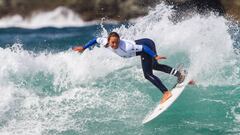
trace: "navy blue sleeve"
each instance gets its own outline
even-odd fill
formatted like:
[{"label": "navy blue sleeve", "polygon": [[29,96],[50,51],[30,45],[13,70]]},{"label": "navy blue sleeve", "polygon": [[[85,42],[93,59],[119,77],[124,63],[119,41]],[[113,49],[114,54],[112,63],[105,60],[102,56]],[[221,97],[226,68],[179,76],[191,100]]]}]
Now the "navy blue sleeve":
[{"label": "navy blue sleeve", "polygon": [[83,48],[86,49],[92,46],[97,43],[96,38],[95,38],[91,40],[86,44],[85,44]]},{"label": "navy blue sleeve", "polygon": [[150,56],[154,58],[155,56],[156,58],[157,54],[151,50],[148,46],[144,45],[143,46],[143,52],[145,52],[150,55]]}]

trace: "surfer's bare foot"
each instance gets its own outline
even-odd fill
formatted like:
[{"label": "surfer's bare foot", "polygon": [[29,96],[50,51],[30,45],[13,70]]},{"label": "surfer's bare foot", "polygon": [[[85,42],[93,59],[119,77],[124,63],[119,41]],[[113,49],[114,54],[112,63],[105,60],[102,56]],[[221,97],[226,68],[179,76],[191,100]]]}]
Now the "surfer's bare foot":
[{"label": "surfer's bare foot", "polygon": [[167,91],[163,93],[163,96],[160,102],[160,104],[161,104],[168,100],[172,95],[171,91]]}]

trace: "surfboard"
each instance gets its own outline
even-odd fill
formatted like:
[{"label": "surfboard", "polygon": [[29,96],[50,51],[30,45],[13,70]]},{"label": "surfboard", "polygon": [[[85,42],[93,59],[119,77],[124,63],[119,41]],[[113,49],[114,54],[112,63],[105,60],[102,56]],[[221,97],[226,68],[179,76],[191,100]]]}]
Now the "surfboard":
[{"label": "surfboard", "polygon": [[146,116],[142,122],[142,124],[145,124],[151,121],[165,111],[172,105],[181,94],[186,86],[187,84],[188,86],[189,79],[186,78],[181,84],[176,84],[176,86],[171,90],[172,94],[172,95],[168,100],[161,104],[159,102],[158,104],[153,111],[152,111]]}]

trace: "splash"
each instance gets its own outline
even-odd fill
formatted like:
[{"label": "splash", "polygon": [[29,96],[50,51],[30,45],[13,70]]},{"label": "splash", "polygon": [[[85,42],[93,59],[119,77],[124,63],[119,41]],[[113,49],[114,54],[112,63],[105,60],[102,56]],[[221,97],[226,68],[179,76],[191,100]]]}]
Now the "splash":
[{"label": "splash", "polygon": [[[206,16],[199,15],[195,15],[190,18],[177,23],[173,23],[170,19],[174,12],[170,9],[172,8],[160,3],[156,8],[151,11],[147,16],[138,19],[135,24],[129,27],[122,26],[113,30],[121,33],[121,37],[134,40],[141,38],[149,38],[153,39],[156,43],[160,54],[165,55],[172,61],[183,63],[187,66],[189,70],[189,74],[200,84],[204,86],[215,85],[223,86],[224,85],[235,85],[239,84],[240,78],[239,56],[235,53],[233,45],[234,41],[230,35],[234,33],[229,33],[229,21],[222,17],[217,16],[213,14]],[[181,58],[183,61],[175,60],[171,57],[175,57],[179,54],[183,54],[177,59]]]},{"label": "splash", "polygon": [[[37,54],[32,52],[28,51],[22,49],[21,44],[16,43],[12,47],[4,49],[0,49],[0,57],[2,65],[0,69],[0,78],[2,84],[9,84],[9,82],[13,82],[18,84],[19,86],[29,84],[28,79],[38,81],[36,82],[29,82],[32,83],[44,83],[52,83],[54,90],[61,90],[62,87],[66,89],[71,86],[75,86],[79,84],[83,84],[87,82],[91,82],[91,80],[95,80],[100,77],[107,75],[115,70],[120,69],[126,66],[130,66],[132,62],[128,62],[124,59],[122,59],[110,52],[108,54],[104,48],[100,48],[89,51],[88,50],[82,54],[75,53],[70,50],[62,52],[55,54],[43,52]],[[38,85],[44,85],[40,84]]]},{"label": "splash", "polygon": [[[72,129],[84,133],[86,129],[86,123],[92,121],[91,110],[97,110],[94,112],[97,112],[106,106],[109,106],[110,108],[97,115],[95,121],[108,121],[112,119],[119,119],[127,117],[124,111],[119,109],[127,106],[124,104],[140,97],[146,97],[136,89],[131,88],[131,94],[127,92],[111,93],[112,88],[97,88],[93,87],[96,81],[100,80],[105,81],[112,81],[108,79],[103,79],[104,77],[117,70],[121,70],[124,68],[129,67],[130,75],[134,77],[134,71],[136,67],[132,68],[134,62],[131,59],[127,61],[115,55],[111,52],[107,53],[104,48],[98,48],[91,51],[87,51],[83,54],[79,54],[68,50],[69,51],[54,54],[45,52],[36,53],[28,51],[22,49],[22,44],[15,43],[12,47],[4,49],[0,48],[0,57],[2,65],[0,67],[0,92],[4,98],[1,98],[1,102],[0,106],[1,110],[0,122],[6,126],[0,128],[0,132],[6,134],[15,134],[16,132],[19,134],[44,134],[49,132],[54,129],[59,133],[68,129]],[[116,114],[116,111],[122,111],[122,115],[107,115],[110,114]],[[21,118],[15,115],[21,115]],[[82,115],[81,117],[77,117],[77,115]],[[146,103],[146,100],[141,101]],[[108,118],[105,120],[101,118]],[[123,89],[119,87],[118,89]]]}]

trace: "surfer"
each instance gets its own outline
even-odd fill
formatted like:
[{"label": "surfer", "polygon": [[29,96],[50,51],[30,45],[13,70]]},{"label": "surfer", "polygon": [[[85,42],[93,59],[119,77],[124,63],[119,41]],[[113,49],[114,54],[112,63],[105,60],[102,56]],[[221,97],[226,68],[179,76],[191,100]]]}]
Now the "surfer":
[{"label": "surfer", "polygon": [[109,48],[112,51],[118,55],[122,57],[127,58],[135,56],[141,56],[141,62],[144,75],[144,77],[157,87],[163,94],[163,96],[161,100],[160,99],[160,103],[163,103],[171,97],[172,95],[171,91],[166,88],[166,87],[161,81],[158,77],[153,74],[153,70],[164,72],[177,77],[178,81],[178,83],[182,83],[183,82],[185,78],[185,74],[184,73],[173,68],[167,65],[161,64],[159,64],[157,60],[166,59],[166,57],[158,55],[157,54],[155,44],[151,39],[146,38],[140,39],[133,41],[122,39],[121,40],[119,34],[115,32],[111,32],[108,36],[107,38],[101,38],[103,37],[96,38],[88,42],[86,45],[82,46],[77,46],[72,49],[75,51],[83,53],[85,49],[86,49],[96,44],[97,43],[101,45],[104,45],[105,48]]}]

